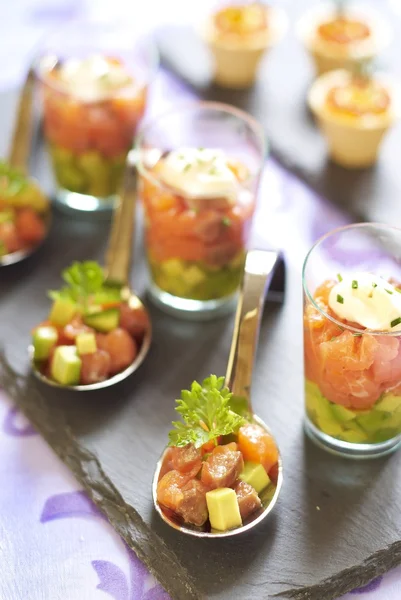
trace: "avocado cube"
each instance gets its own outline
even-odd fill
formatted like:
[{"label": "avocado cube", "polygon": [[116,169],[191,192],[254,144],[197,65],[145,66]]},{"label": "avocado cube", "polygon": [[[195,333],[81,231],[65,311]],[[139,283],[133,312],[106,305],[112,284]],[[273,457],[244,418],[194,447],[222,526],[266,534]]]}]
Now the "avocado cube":
[{"label": "avocado cube", "polygon": [[51,374],[54,380],[63,385],[74,385],[79,383],[80,378],[82,361],[78,356],[75,346],[58,346],[55,350],[51,365]]},{"label": "avocado cube", "polygon": [[186,267],[185,263],[179,259],[169,259],[162,262],[161,267],[163,273],[169,277],[181,277]]},{"label": "avocado cube", "polygon": [[356,418],[356,413],[340,405],[333,404],[331,407],[334,414],[334,415],[338,421],[345,422],[351,421]]},{"label": "avocado cube", "polygon": [[396,396],[390,393],[386,394],[375,404],[374,409],[378,411],[382,411],[391,413],[397,410],[401,407],[401,396]]},{"label": "avocado cube", "polygon": [[57,330],[53,327],[49,326],[42,326],[37,328],[33,334],[34,360],[45,360],[49,358],[52,349],[56,343],[58,338]]},{"label": "avocado cube", "polygon": [[206,498],[210,523],[212,528],[220,531],[224,531],[238,527],[242,525],[242,520],[240,514],[237,497],[235,491],[231,488],[218,488],[206,493]]},{"label": "avocado cube", "polygon": [[15,220],[15,216],[14,211],[10,210],[5,210],[1,211],[0,209],[0,224],[12,222]]},{"label": "avocado cube", "polygon": [[49,317],[50,322],[55,325],[63,327],[69,323],[75,315],[77,311],[77,307],[75,303],[68,299],[59,297],[54,302],[51,309]]},{"label": "avocado cube", "polygon": [[89,333],[84,332],[79,334],[76,338],[76,344],[78,355],[91,354],[97,351],[97,347],[95,334],[88,332]]},{"label": "avocado cube", "polygon": [[245,461],[243,472],[239,475],[239,479],[249,484],[255,489],[258,494],[270,483],[270,479],[263,466],[261,464]]},{"label": "avocado cube", "polygon": [[206,279],[206,275],[204,271],[202,271],[197,265],[192,265],[184,271],[182,275],[183,279],[188,286],[193,287],[199,284]]},{"label": "avocado cube", "polygon": [[368,433],[374,433],[383,427],[383,422],[386,416],[386,413],[374,410],[368,412],[357,417],[356,421],[361,428]]}]

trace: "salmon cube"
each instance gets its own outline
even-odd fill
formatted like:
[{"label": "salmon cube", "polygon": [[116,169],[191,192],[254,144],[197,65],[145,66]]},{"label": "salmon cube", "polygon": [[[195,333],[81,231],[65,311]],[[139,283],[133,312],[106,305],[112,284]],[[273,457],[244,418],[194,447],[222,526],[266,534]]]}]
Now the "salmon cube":
[{"label": "salmon cube", "polygon": [[183,447],[173,447],[171,457],[172,464],[174,469],[182,473],[190,475],[193,477],[200,471],[202,464],[202,457],[201,450],[196,448],[193,444],[188,444]]},{"label": "salmon cube", "polygon": [[160,504],[176,512],[177,512],[180,505],[184,498],[184,495],[182,489],[188,481],[188,478],[175,470],[166,473],[160,480],[157,487],[157,499]]},{"label": "salmon cube", "polygon": [[278,461],[278,451],[273,438],[270,434],[257,424],[252,423],[248,423],[241,427],[238,434],[238,441],[240,450],[243,454],[244,460],[257,463],[261,463],[268,473],[273,465]]},{"label": "salmon cube", "polygon": [[244,463],[242,455],[237,449],[237,445],[233,443],[228,444],[216,447],[204,463],[202,468],[201,481],[210,489],[214,489],[222,487],[228,487],[232,486],[243,469]]},{"label": "salmon cube", "polygon": [[237,481],[234,487],[234,490],[237,496],[238,503],[241,517],[243,521],[250,515],[261,507],[262,505],[261,501],[255,489],[249,484],[243,481]]},{"label": "salmon cube", "polygon": [[178,507],[177,513],[183,518],[184,522],[198,526],[202,526],[208,519],[208,512],[206,500],[206,492],[208,491],[205,485],[200,481],[196,479],[192,479],[182,488],[183,498]]},{"label": "salmon cube", "polygon": [[159,481],[168,472],[174,470],[174,468],[172,462],[172,454],[173,448],[168,448],[165,453],[164,456],[159,475]]}]

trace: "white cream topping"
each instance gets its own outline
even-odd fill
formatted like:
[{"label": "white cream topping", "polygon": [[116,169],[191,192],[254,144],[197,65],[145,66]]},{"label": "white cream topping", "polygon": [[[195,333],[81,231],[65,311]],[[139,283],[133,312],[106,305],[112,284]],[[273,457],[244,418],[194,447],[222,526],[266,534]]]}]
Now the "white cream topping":
[{"label": "white cream topping", "polygon": [[96,101],[108,96],[114,91],[129,84],[133,81],[123,66],[119,64],[111,62],[101,55],[93,55],[83,59],[72,58],[65,61],[59,69],[60,80],[65,90],[84,101]]},{"label": "white cream topping", "polygon": [[397,292],[396,288],[381,277],[367,273],[357,273],[345,276],[331,289],[329,297],[329,305],[332,310],[339,318],[353,322],[373,331],[401,331],[401,324],[396,321],[401,318],[401,293]]},{"label": "white cream topping", "polygon": [[225,153],[220,150],[205,148],[181,148],[171,152],[164,158],[160,160],[158,174],[164,183],[176,190],[184,196],[197,199],[224,198],[234,202],[238,189],[236,176],[229,167]]}]

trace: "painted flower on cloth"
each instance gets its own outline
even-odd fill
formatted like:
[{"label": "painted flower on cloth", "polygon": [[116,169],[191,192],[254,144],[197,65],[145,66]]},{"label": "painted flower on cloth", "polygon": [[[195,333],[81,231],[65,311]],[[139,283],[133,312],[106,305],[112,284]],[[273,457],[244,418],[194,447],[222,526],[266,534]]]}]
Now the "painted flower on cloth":
[{"label": "painted flower on cloth", "polygon": [[[95,560],[91,563],[99,578],[97,588],[103,591],[115,600],[169,600],[169,596],[162,587],[151,579],[146,568],[133,551],[123,542],[129,559],[129,574],[124,573],[122,569],[110,561],[102,560]],[[47,499],[43,508],[40,521],[44,523],[63,518],[89,518],[96,517],[104,519],[103,515],[83,491],[53,495]]]}]

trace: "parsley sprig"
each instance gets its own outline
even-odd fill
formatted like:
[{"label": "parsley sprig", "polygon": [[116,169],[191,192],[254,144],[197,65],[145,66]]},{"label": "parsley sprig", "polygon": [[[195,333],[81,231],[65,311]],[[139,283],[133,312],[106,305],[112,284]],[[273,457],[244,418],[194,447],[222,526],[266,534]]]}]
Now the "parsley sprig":
[{"label": "parsley sprig", "polygon": [[[86,261],[82,262],[75,262],[67,268],[62,271],[62,277],[67,285],[57,291],[50,291],[49,295],[52,299],[56,299],[60,297],[71,300],[79,305],[83,311],[87,311],[90,304],[100,303],[100,297],[105,302],[110,294],[110,299],[116,299],[116,290],[112,288],[109,289],[105,287],[105,279],[102,267],[96,261]],[[120,296],[120,290],[117,290],[117,295]]]},{"label": "parsley sprig", "polygon": [[[174,429],[169,432],[169,445],[182,447],[192,442],[197,448],[212,440],[217,446],[217,441],[220,436],[237,433],[239,428],[245,423],[244,417],[236,412],[231,403],[233,397],[228,388],[224,386],[225,378],[211,375],[200,383],[193,381],[190,390],[182,390],[180,399],[176,400],[177,405],[175,409],[180,415],[183,421],[173,421]],[[239,404],[236,402],[236,410],[239,410]]]}]

